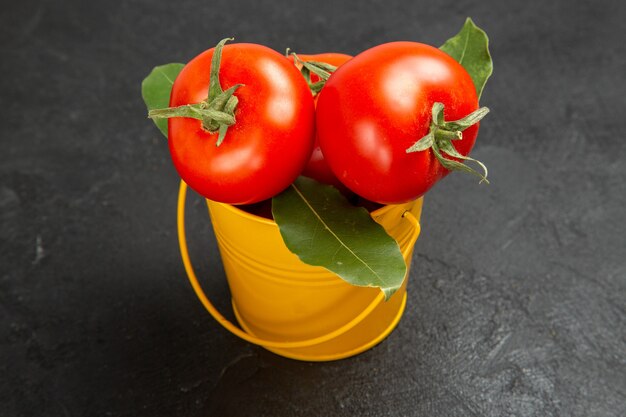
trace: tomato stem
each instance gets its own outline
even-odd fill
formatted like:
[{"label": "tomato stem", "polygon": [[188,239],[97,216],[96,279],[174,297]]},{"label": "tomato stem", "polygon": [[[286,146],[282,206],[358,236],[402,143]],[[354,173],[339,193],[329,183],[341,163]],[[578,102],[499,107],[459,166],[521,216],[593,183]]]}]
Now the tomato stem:
[{"label": "tomato stem", "polygon": [[148,117],[154,119],[159,119],[177,117],[181,117],[194,118],[202,121],[202,128],[210,133],[218,133],[218,137],[216,142],[216,146],[220,146],[223,141],[229,127],[236,123],[235,113],[238,103],[238,98],[233,94],[237,89],[243,86],[243,84],[237,84],[224,91],[221,86],[219,79],[219,74],[221,63],[222,51],[226,42],[234,40],[233,38],[225,38],[218,43],[214,49],[211,62],[209,86],[207,99],[199,103],[161,109],[154,109],[148,112]]},{"label": "tomato stem", "polygon": [[[431,125],[428,134],[416,142],[410,147],[406,149],[406,153],[420,152],[432,149],[434,155],[444,168],[451,170],[462,171],[479,177],[481,182],[489,183],[487,178],[488,174],[488,169],[483,163],[473,158],[460,154],[453,145],[452,141],[462,139],[464,130],[477,123],[490,112],[487,107],[482,107],[461,119],[454,121],[444,121],[444,104],[437,102],[433,104]],[[456,160],[455,159],[472,162],[478,165],[481,169],[482,173]]]},{"label": "tomato stem", "polygon": [[[313,96],[317,95],[321,90],[330,76],[338,67],[324,62],[316,61],[302,61],[294,51],[289,54],[293,57],[295,62],[301,66],[301,72],[312,92]],[[311,72],[320,78],[320,81],[314,82],[311,81]],[[287,55],[291,51],[287,48]]]}]

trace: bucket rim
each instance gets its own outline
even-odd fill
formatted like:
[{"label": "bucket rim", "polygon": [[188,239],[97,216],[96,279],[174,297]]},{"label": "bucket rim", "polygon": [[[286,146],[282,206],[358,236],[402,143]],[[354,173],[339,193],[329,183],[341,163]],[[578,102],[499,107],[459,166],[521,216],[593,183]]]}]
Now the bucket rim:
[{"label": "bucket rim", "polygon": [[[265,217],[256,215],[242,209],[235,205],[214,201],[215,200],[206,199],[207,203],[218,205],[240,216],[256,222],[271,226],[278,227],[277,223],[273,220]],[[405,206],[414,203],[420,199],[420,198],[403,203],[386,205],[368,213],[374,218],[383,215],[387,212],[392,210],[397,207]]]}]

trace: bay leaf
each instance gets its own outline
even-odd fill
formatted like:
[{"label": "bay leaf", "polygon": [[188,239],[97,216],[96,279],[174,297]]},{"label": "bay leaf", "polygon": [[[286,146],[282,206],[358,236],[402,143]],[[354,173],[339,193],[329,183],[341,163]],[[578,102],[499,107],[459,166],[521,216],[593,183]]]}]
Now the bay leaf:
[{"label": "bay leaf", "polygon": [[[184,64],[178,63],[171,63],[155,67],[147,77],[142,81],[142,96],[148,110],[167,108],[169,105],[171,91],[174,81],[184,66]],[[152,119],[162,133],[167,137],[167,125],[168,119]]]},{"label": "bay leaf", "polygon": [[485,32],[481,29],[468,17],[459,33],[445,42],[440,49],[451,56],[464,67],[471,77],[475,86],[477,93],[479,99],[488,79],[493,71],[493,65],[488,46],[489,41]]},{"label": "bay leaf", "polygon": [[402,285],[407,270],[405,262],[397,242],[387,234],[383,227],[374,221],[366,209],[354,206],[334,187],[325,185],[306,177],[299,177],[291,186],[272,200],[272,212],[286,246],[304,262],[311,265],[323,267],[337,274],[340,278],[353,285],[380,288],[387,300]]}]

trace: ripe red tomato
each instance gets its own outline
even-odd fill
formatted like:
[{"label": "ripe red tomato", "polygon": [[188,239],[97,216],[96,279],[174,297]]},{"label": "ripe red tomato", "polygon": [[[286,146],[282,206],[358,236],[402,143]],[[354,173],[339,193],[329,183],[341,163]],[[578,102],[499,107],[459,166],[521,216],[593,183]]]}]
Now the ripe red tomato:
[{"label": "ripe red tomato", "polygon": [[[345,187],[335,176],[325,160],[322,152],[320,148],[319,141],[316,133],[313,150],[310,159],[301,174],[323,183],[333,185],[342,191],[346,191]],[[306,62],[311,61],[323,62],[338,67],[353,57],[352,56],[340,53],[323,53],[314,55],[298,54],[299,59]],[[311,73],[311,82],[317,82],[321,79],[315,74]],[[317,104],[318,94],[313,98]],[[295,62],[296,66],[300,69],[302,66]],[[293,60],[293,56],[290,55],[290,59]]]},{"label": "ripe red tomato", "polygon": [[[400,203],[412,200],[424,194],[439,180],[450,172],[438,161],[431,149],[410,153],[405,150],[429,132],[432,116],[433,103],[443,103],[445,119],[449,121],[463,118],[478,109],[478,98],[472,79],[463,67],[447,54],[431,46],[412,42],[393,42],[374,47],[354,57],[331,75],[319,96],[316,113],[316,123],[321,149],[330,167],[339,180],[355,193],[367,199],[384,204]],[[453,146],[461,155],[466,156],[474,146],[479,124],[475,124],[462,132],[462,139],[452,140]]]},{"label": "ripe red tomato", "polygon": [[[219,72],[219,81],[224,91],[237,84],[243,84],[235,92],[238,103],[234,113],[236,122],[229,127],[221,145],[215,146],[219,134],[206,131],[202,121],[187,117],[174,117],[169,119],[168,134],[170,150],[173,162],[182,179],[197,192],[209,199],[232,204],[249,204],[273,197],[289,186],[301,172],[311,155],[314,135],[314,102],[307,84],[298,70],[282,55],[262,45],[240,43],[224,45]],[[215,47],[193,58],[182,70],[175,81],[171,93],[170,106],[174,107],[206,101],[209,87],[211,62]]]}]

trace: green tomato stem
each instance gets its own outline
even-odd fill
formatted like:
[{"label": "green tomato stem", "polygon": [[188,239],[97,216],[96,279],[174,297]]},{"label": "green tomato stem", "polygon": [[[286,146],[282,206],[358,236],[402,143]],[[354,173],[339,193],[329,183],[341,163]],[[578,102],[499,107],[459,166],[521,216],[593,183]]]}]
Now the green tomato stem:
[{"label": "green tomato stem", "polygon": [[[294,57],[294,62],[299,63],[302,67],[301,72],[308,84],[314,96],[318,94],[321,90],[330,76],[337,68],[336,66],[323,62],[315,61],[302,61],[294,51],[289,54]],[[311,80],[311,73],[316,74],[321,80],[314,83]],[[287,48],[287,54],[291,51]]]},{"label": "green tomato stem", "polygon": [[154,119],[159,119],[177,117],[195,118],[202,121],[202,128],[210,133],[218,133],[218,138],[215,146],[219,146],[223,141],[229,127],[236,123],[235,117],[235,113],[238,103],[238,99],[234,94],[237,89],[243,86],[243,84],[237,84],[224,91],[221,86],[219,79],[219,74],[223,48],[226,42],[234,40],[233,38],[225,38],[218,43],[214,49],[211,62],[209,86],[207,99],[199,103],[152,110],[148,113],[148,117]]},{"label": "green tomato stem", "polygon": [[[445,121],[443,111],[445,106],[441,103],[437,102],[433,104],[431,125],[428,134],[416,142],[410,147],[406,149],[406,153],[421,152],[431,149],[434,155],[444,168],[449,170],[462,171],[479,177],[481,182],[489,183],[487,178],[488,174],[487,167],[481,162],[473,158],[460,154],[453,145],[452,141],[462,139],[462,132],[471,126],[477,123],[490,112],[487,107],[482,107],[461,119],[454,121]],[[463,161],[473,162],[479,166],[482,172],[476,170],[454,159],[459,159]]]}]

